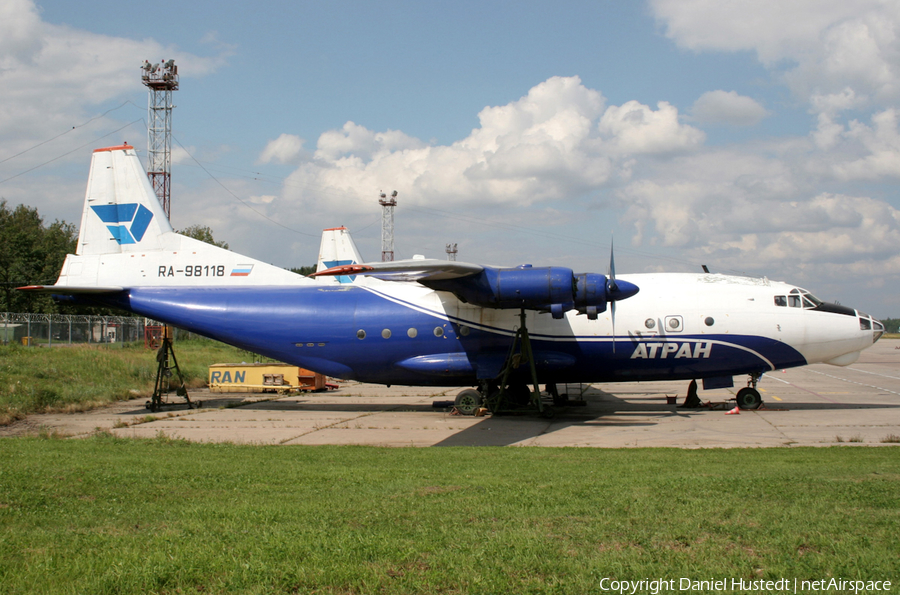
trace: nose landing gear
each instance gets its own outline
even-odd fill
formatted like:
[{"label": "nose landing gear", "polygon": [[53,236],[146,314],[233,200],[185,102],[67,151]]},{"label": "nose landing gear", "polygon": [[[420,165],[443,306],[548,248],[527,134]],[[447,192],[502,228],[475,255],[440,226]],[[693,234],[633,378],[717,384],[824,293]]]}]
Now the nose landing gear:
[{"label": "nose landing gear", "polygon": [[748,386],[742,388],[737,392],[736,397],[737,404],[740,409],[754,410],[759,408],[762,404],[761,396],[756,387],[759,380],[762,375],[761,373],[752,373],[748,381]]}]

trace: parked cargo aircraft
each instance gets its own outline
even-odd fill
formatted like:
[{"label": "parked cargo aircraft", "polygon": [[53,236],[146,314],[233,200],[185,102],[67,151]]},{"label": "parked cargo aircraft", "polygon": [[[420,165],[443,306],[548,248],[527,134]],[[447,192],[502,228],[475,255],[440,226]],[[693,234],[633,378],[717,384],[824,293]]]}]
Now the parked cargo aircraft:
[{"label": "parked cargo aircraft", "polygon": [[419,258],[389,263],[363,263],[345,228],[326,229],[315,280],[175,233],[164,215],[134,149],[125,145],[94,150],[76,254],[68,255],[56,285],[22,288],[66,296],[70,299],[118,307],[276,359],[338,378],[386,384],[476,387],[460,392],[456,404],[469,411],[486,399],[492,409],[521,400],[541,403],[527,385],[546,384],[552,394],[557,383],[699,379],[706,388],[732,386],[733,375],[748,375],[748,386],[737,392],[738,404],[746,409],[760,406],[756,382],[765,372],[820,362],[847,366],[883,334],[882,323],[852,308],[822,302],[805,290],[787,283],[717,274],[641,274],[616,276],[611,258],[609,274],[575,273],[569,268],[522,266],[507,268]]}]

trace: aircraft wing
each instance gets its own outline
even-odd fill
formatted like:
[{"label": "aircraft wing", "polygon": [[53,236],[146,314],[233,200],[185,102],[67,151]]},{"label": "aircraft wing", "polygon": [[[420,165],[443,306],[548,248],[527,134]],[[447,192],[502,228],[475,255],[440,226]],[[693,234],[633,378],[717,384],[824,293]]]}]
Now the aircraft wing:
[{"label": "aircraft wing", "polygon": [[606,310],[608,303],[628,298],[638,292],[638,287],[626,281],[591,273],[576,274],[570,269],[562,267],[534,267],[527,265],[511,268],[501,268],[434,259],[415,258],[399,261],[342,265],[319,271],[313,275],[367,275],[391,281],[414,281],[433,290],[451,292],[463,302],[483,307],[500,309],[519,308],[548,312],[558,319],[563,317],[567,311],[575,309],[593,319]]},{"label": "aircraft wing", "polygon": [[335,266],[312,274],[312,276],[366,275],[386,280],[397,281],[416,281],[421,282],[447,280],[467,277],[481,273],[486,268],[480,265],[436,259],[408,259],[396,261],[355,264]]}]

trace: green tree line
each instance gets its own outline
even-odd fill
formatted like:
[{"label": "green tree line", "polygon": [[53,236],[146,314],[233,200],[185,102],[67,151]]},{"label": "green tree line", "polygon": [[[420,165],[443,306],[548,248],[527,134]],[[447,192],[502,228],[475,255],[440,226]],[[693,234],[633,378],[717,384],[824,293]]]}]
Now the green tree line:
[{"label": "green tree line", "polygon": [[74,225],[58,220],[46,226],[36,208],[19,205],[13,209],[9,207],[6,200],[0,200],[0,285],[3,311],[12,312],[43,313],[57,313],[61,311],[49,295],[15,291],[17,287],[28,285],[49,284],[55,283],[67,254],[76,252],[77,232]]}]

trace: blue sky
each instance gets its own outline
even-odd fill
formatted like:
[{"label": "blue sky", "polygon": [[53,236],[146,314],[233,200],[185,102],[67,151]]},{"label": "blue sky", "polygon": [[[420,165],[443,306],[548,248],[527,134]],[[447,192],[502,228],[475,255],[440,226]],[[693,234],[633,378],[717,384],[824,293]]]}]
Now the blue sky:
[{"label": "blue sky", "polygon": [[1,0],[0,16],[0,198],[38,207],[45,218],[78,222],[91,149],[127,141],[145,150],[147,90],[140,84],[140,62],[175,58],[181,78],[174,117],[173,226],[207,225],[234,250],[287,267],[315,263],[320,229],[347,224],[365,257],[378,259],[380,251],[378,192],[399,191],[395,228],[397,256],[442,256],[445,242],[458,242],[461,260],[509,265],[530,262],[605,273],[613,235],[619,272],[711,270],[762,276],[797,283],[820,296],[885,316],[898,316],[896,295],[900,289],[900,134],[896,106],[900,90],[900,3],[874,1],[757,1],[653,0],[646,2],[455,2],[260,2],[251,7],[208,2],[156,2],[151,5],[93,0],[82,2]]}]

